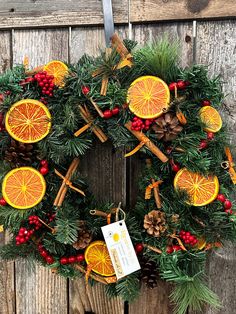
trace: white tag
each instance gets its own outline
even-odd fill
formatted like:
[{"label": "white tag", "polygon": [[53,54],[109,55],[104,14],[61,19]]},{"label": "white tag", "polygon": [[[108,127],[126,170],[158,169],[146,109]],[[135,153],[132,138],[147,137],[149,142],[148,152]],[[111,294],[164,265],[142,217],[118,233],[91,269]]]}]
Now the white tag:
[{"label": "white tag", "polygon": [[101,228],[109,253],[116,275],[118,280],[123,277],[140,269],[141,268],[138,260],[132,243],[129,234],[124,220],[120,220],[120,221],[107,225]]}]

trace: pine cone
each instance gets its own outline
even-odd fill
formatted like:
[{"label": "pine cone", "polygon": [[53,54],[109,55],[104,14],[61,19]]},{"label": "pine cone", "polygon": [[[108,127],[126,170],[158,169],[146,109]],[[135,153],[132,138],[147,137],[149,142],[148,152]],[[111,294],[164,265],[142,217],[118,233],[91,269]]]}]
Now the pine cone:
[{"label": "pine cone", "polygon": [[6,151],[5,150],[5,155],[4,159],[11,164],[12,167],[18,167],[27,166],[31,165],[34,161],[39,160],[40,160],[40,157],[37,150],[35,148],[33,144],[19,143],[21,142],[16,141],[13,139],[11,139],[10,145]]},{"label": "pine cone", "polygon": [[80,229],[82,230],[79,230],[78,234],[78,238],[76,242],[73,245],[74,248],[77,249],[77,250],[86,248],[90,243],[92,240],[92,235],[89,231],[85,229]]},{"label": "pine cone", "polygon": [[152,261],[147,259],[146,257],[142,257],[140,261],[141,271],[141,279],[145,282],[146,286],[152,289],[156,287],[157,285],[158,274],[157,269],[156,263]]},{"label": "pine cone", "polygon": [[174,113],[169,113],[169,112],[164,114],[155,120],[156,125],[155,123],[152,127],[158,139],[162,139],[164,141],[170,141],[174,140],[177,136],[183,129],[183,128],[180,124],[178,119]]},{"label": "pine cone", "polygon": [[144,216],[144,227],[149,235],[151,235],[155,237],[159,237],[165,232],[167,228],[166,224],[165,213],[162,212],[158,210],[153,210]]}]

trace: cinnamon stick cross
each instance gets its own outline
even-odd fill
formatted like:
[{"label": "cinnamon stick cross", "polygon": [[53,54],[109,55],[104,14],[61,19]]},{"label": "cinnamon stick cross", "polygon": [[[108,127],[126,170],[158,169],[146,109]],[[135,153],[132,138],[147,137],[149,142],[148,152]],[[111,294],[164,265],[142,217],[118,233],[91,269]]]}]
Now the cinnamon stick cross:
[{"label": "cinnamon stick cross", "polygon": [[75,172],[79,164],[79,159],[77,158],[75,158],[72,162],[65,176],[65,177],[61,174],[55,169],[55,173],[60,177],[63,179],[62,185],[61,186],[59,190],[53,205],[58,207],[62,206],[62,204],[63,202],[69,187],[76,191],[85,196],[84,192],[73,186],[71,181],[70,181],[72,176]]},{"label": "cinnamon stick cross", "polygon": [[134,153],[138,150],[143,146],[145,145],[148,149],[164,163],[168,161],[168,157],[163,153],[162,152],[150,139],[141,132],[139,131],[132,130],[132,122],[130,121],[126,123],[125,126],[140,142],[140,144],[130,153],[125,155],[125,157],[131,156]]},{"label": "cinnamon stick cross", "polygon": [[103,143],[109,139],[107,137],[100,127],[97,126],[93,124],[94,120],[93,116],[91,114],[86,106],[79,105],[80,112],[81,116],[87,124],[74,133],[74,137],[75,135],[76,137],[83,133],[83,132],[89,128],[91,128],[91,129],[96,136],[97,136],[99,140]]}]

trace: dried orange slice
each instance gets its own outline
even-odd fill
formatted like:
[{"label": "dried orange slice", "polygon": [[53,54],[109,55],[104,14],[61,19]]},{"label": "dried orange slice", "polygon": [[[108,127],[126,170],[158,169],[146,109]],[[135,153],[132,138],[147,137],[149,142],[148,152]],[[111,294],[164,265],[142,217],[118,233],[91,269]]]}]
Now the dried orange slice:
[{"label": "dried orange slice", "polygon": [[40,203],[44,196],[46,191],[46,183],[43,176],[36,169],[29,167],[23,167],[17,168],[12,170],[4,177],[2,185],[2,194],[7,203],[13,207],[19,209],[27,209],[35,206]]},{"label": "dried orange slice", "polygon": [[53,82],[56,86],[63,87],[65,78],[68,74],[68,67],[62,62],[57,60],[53,60],[45,65],[44,67],[44,71],[46,71],[48,75],[53,75],[54,77]]},{"label": "dried orange slice", "polygon": [[115,274],[114,268],[113,268],[109,253],[106,245],[104,241],[93,241],[87,248],[85,252],[85,258],[86,262],[91,268],[94,272],[103,276],[111,276]]},{"label": "dried orange slice", "polygon": [[51,127],[51,121],[50,123],[51,116],[49,111],[46,106],[42,103],[36,100],[30,99],[24,99],[14,104],[7,113],[6,116],[5,126],[7,130],[11,137],[18,141],[25,143],[33,143],[37,142],[41,140],[48,135]]},{"label": "dried orange slice", "polygon": [[218,194],[219,190],[219,182],[217,177],[215,176],[204,177],[202,174],[196,173],[190,171],[184,168],[178,171],[174,179],[174,188],[182,190],[186,190],[190,198],[191,205],[196,206],[203,206],[208,204],[215,200]]},{"label": "dried orange slice", "polygon": [[205,125],[205,130],[208,132],[213,132],[213,133],[217,132],[221,129],[222,125],[222,120],[220,115],[216,109],[210,106],[205,106],[201,108],[199,112],[201,120]]},{"label": "dried orange slice", "polygon": [[127,102],[129,105],[129,109],[137,116],[141,118],[148,119],[159,117],[164,112],[168,109],[170,100],[170,93],[169,89],[167,85],[164,81],[157,77],[153,76],[142,76],[133,81],[128,90],[127,98]]}]

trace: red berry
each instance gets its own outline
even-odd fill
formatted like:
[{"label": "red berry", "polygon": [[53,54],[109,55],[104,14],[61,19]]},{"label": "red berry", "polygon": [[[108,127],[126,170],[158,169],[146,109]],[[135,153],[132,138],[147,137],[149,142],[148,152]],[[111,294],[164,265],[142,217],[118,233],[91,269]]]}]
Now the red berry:
[{"label": "red berry", "polygon": [[175,172],[177,172],[181,169],[180,168],[179,164],[174,164],[172,166],[172,170]]},{"label": "red berry", "polygon": [[222,194],[218,194],[217,199],[219,201],[223,203],[227,200],[226,199],[224,195]]},{"label": "red berry", "polygon": [[212,132],[207,132],[207,139],[209,140],[213,140],[214,136],[214,133]]},{"label": "red berry", "polygon": [[172,150],[173,150],[172,147],[167,147],[166,149],[166,153],[169,154],[171,154]]},{"label": "red berry", "polygon": [[2,206],[6,206],[7,204],[6,200],[2,197],[1,199],[0,197],[0,205]]},{"label": "red berry", "polygon": [[167,246],[166,251],[169,255],[170,254],[174,251],[172,246]]},{"label": "red berry", "polygon": [[43,250],[40,251],[40,254],[41,256],[46,258],[48,256],[48,252],[47,251],[43,249]]},{"label": "red berry", "polygon": [[210,106],[211,104],[212,103],[208,100],[203,100],[201,103],[202,106]]},{"label": "red berry", "polygon": [[227,209],[231,209],[232,208],[232,204],[230,200],[226,199],[224,203],[224,208]]},{"label": "red berry", "polygon": [[48,167],[41,167],[39,170],[42,175],[44,175],[48,174],[49,170]]},{"label": "red berry", "polygon": [[43,82],[39,82],[39,86],[42,87],[44,86],[44,83]]},{"label": "red berry", "polygon": [[120,108],[116,107],[112,109],[112,114],[115,115],[119,114],[119,109]]},{"label": "red berry", "polygon": [[182,80],[181,80],[177,82],[177,88],[180,89],[185,89],[186,85],[184,81]]},{"label": "red berry", "polygon": [[52,256],[48,256],[46,257],[46,261],[49,265],[50,264],[54,263],[54,258]]},{"label": "red berry", "polygon": [[199,147],[200,151],[201,149],[205,149],[208,145],[208,144],[207,140],[201,140]]},{"label": "red berry", "polygon": [[144,247],[142,243],[138,243],[135,245],[135,249],[136,253],[141,253],[143,251]]},{"label": "red berry", "polygon": [[24,238],[20,238],[19,242],[22,244],[26,242]]},{"label": "red berry", "polygon": [[67,257],[63,257],[61,258],[60,259],[60,263],[64,265],[67,264],[69,263],[67,262],[69,262]]},{"label": "red berry", "polygon": [[68,258],[68,262],[71,263],[75,263],[77,258],[75,256],[71,256]]},{"label": "red berry", "polygon": [[76,256],[77,261],[80,262],[84,261],[84,254],[80,254]]},{"label": "red berry", "polygon": [[176,86],[177,88],[177,83],[173,82],[169,84],[169,90],[171,91],[175,91]]},{"label": "red berry", "polygon": [[181,250],[181,247],[178,245],[173,245],[173,251],[177,251]]},{"label": "red berry", "polygon": [[229,214],[233,214],[233,210],[231,209],[226,209],[223,211]]},{"label": "red berry", "polygon": [[11,90],[10,92],[9,90],[4,93],[7,95],[11,95]]},{"label": "red berry", "polygon": [[90,88],[87,86],[83,86],[82,88],[82,92],[85,96],[86,95],[90,92]]},{"label": "red berry", "polygon": [[40,161],[40,165],[44,167],[48,167],[48,161],[44,159]]},{"label": "red berry", "polygon": [[105,110],[103,113],[105,119],[108,119],[112,117],[113,115],[111,110]]}]

